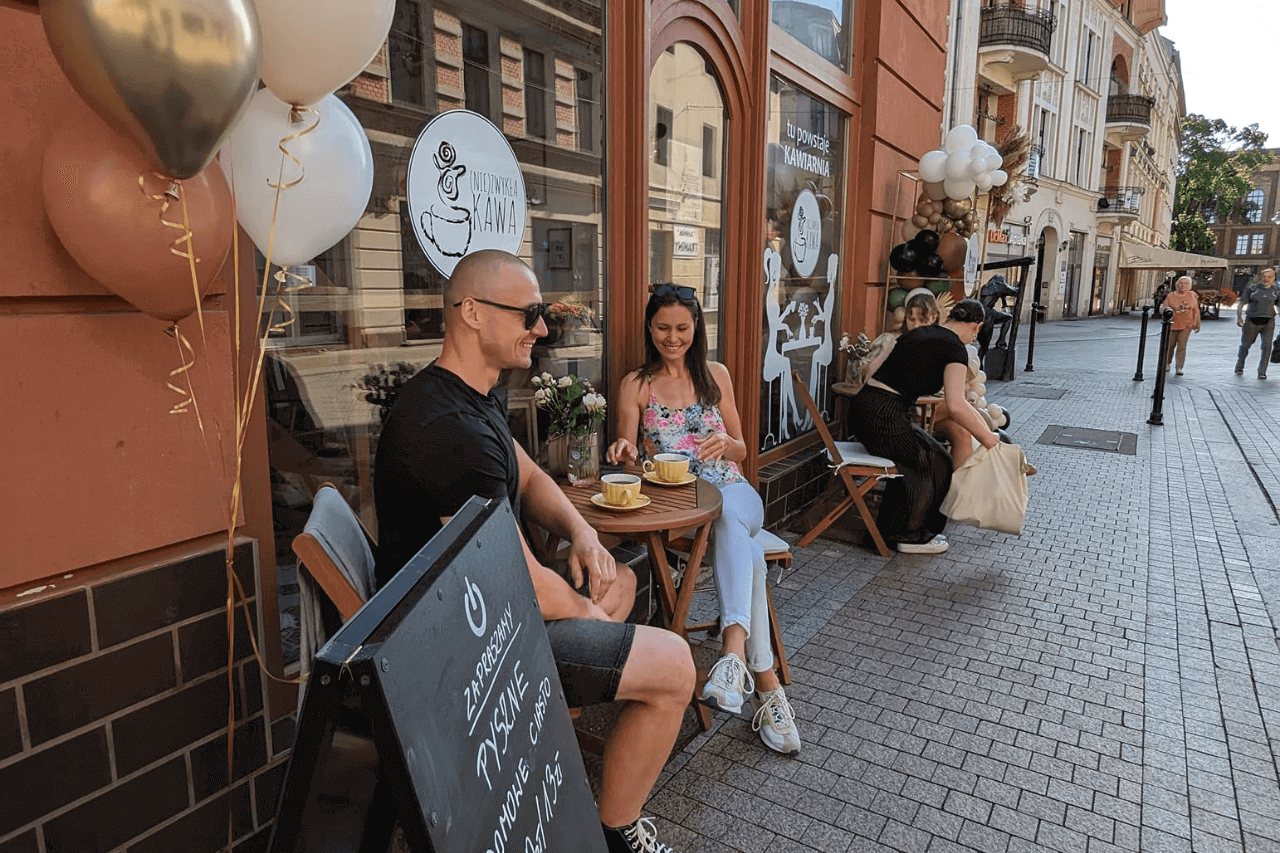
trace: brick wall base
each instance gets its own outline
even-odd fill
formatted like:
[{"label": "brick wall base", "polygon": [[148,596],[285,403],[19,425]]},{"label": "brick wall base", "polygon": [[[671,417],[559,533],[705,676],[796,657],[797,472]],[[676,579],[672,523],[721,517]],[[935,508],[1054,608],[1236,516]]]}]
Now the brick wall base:
[{"label": "brick wall base", "polygon": [[[237,853],[265,851],[292,734],[292,720],[270,726],[264,709],[264,680],[248,640],[243,611],[237,608],[235,654],[228,685],[225,552],[219,549],[82,586],[62,595],[0,609],[0,678],[0,853],[212,852],[226,849],[229,814]],[[242,540],[235,550],[235,568],[256,619],[255,543]],[[234,702],[235,723],[233,777],[229,785],[226,743],[229,699]]]}]

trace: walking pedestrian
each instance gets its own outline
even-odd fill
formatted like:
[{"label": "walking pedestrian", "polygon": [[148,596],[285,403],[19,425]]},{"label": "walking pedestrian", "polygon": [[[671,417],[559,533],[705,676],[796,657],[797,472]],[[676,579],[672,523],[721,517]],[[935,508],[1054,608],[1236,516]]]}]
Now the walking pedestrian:
[{"label": "walking pedestrian", "polygon": [[1270,266],[1261,270],[1260,281],[1251,283],[1246,286],[1237,305],[1237,324],[1242,327],[1242,339],[1235,367],[1235,374],[1243,375],[1246,358],[1255,340],[1261,337],[1261,350],[1257,375],[1259,379],[1266,379],[1266,372],[1273,342],[1277,301],[1280,297],[1280,289],[1275,288],[1276,270]]},{"label": "walking pedestrian", "polygon": [[1183,375],[1188,341],[1192,331],[1199,333],[1201,324],[1201,315],[1199,299],[1197,295],[1191,292],[1192,279],[1185,275],[1178,278],[1175,284],[1175,291],[1166,297],[1164,305],[1174,310],[1171,326],[1172,335],[1168,343],[1168,364],[1173,365],[1176,350],[1176,375]]}]

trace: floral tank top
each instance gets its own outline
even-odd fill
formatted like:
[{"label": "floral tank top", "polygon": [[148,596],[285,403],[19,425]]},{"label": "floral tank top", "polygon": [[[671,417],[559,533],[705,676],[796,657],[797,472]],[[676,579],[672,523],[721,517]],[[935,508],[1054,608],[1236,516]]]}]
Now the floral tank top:
[{"label": "floral tank top", "polygon": [[691,473],[717,486],[746,481],[734,463],[723,459],[707,462],[697,461],[697,440],[708,434],[725,431],[723,418],[716,405],[707,406],[699,401],[686,408],[673,408],[660,404],[650,389],[649,399],[642,418],[643,436],[661,453],[678,453],[689,457]]}]

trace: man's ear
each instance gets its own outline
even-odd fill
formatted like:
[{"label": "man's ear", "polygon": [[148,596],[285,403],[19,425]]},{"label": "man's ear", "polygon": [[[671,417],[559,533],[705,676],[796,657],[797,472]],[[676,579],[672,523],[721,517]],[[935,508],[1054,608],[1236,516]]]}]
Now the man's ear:
[{"label": "man's ear", "polygon": [[464,297],[458,307],[452,311],[454,321],[474,330],[478,330],[482,324],[480,316],[479,305],[474,299]]}]

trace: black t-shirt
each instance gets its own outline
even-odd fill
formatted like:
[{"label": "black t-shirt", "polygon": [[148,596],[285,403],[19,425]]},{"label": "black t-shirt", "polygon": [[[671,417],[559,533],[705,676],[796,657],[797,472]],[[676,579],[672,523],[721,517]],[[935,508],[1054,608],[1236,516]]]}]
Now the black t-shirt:
[{"label": "black t-shirt", "polygon": [[482,395],[456,375],[432,363],[403,386],[379,437],[374,474],[374,488],[379,530],[376,575],[379,589],[442,528],[440,518],[453,516],[474,494],[486,498],[507,497],[518,516],[519,466],[515,446],[507,425],[505,399],[496,392]]},{"label": "black t-shirt", "polygon": [[952,363],[968,364],[968,351],[954,332],[943,327],[930,325],[918,327],[901,335],[889,355],[872,377],[895,390],[909,401],[935,393],[942,388],[945,367]]}]

